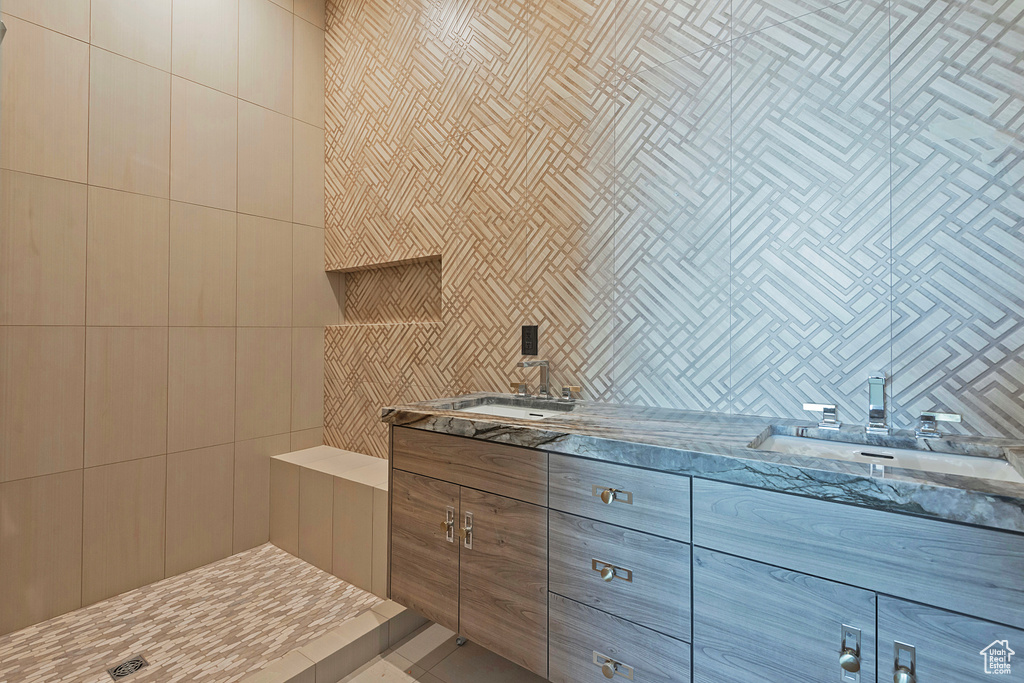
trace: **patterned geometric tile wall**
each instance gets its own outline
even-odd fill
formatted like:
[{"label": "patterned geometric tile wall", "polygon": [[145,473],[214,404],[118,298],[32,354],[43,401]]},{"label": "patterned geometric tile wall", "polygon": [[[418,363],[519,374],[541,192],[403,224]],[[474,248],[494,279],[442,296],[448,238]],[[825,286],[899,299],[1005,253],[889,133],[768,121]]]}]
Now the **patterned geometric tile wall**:
[{"label": "patterned geometric tile wall", "polygon": [[[965,432],[1024,437],[1024,27],[1019,0],[783,0],[622,0],[614,4],[582,0],[332,1],[328,1],[328,266],[339,270],[439,254],[443,258],[436,377],[395,381],[399,369],[424,365],[415,334],[384,363],[391,369],[328,431],[384,454],[375,401],[394,401],[400,392],[502,390],[516,371],[519,324],[541,325],[541,356],[551,360],[554,384],[581,384],[588,399],[799,418],[804,400],[837,402],[847,422],[865,422],[866,376],[887,371],[894,425],[908,428],[921,410],[937,408],[964,413]],[[379,340],[364,335],[345,352],[373,364]]]}]

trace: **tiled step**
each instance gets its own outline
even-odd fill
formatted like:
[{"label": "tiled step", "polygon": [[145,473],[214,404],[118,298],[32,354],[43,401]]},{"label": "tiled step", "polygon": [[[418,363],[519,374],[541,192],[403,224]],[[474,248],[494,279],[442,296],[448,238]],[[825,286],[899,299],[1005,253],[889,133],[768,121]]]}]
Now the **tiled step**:
[{"label": "tiled step", "polygon": [[416,630],[427,623],[425,619],[391,601],[385,601],[335,629],[273,662],[262,670],[243,679],[241,683],[336,683],[361,667],[378,655],[393,647]]},{"label": "tiled step", "polygon": [[270,541],[280,548],[358,587],[381,597],[386,597],[387,557],[387,504],[388,464],[385,460],[326,446],[320,446],[273,457],[271,461]]}]

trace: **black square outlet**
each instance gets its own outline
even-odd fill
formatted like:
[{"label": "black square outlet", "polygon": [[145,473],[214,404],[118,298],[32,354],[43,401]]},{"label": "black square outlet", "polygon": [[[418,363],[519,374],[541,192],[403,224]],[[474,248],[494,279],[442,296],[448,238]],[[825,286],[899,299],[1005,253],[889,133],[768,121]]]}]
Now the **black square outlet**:
[{"label": "black square outlet", "polygon": [[534,325],[530,326],[522,326],[522,356],[534,356],[538,355],[539,342],[538,335],[538,326]]}]

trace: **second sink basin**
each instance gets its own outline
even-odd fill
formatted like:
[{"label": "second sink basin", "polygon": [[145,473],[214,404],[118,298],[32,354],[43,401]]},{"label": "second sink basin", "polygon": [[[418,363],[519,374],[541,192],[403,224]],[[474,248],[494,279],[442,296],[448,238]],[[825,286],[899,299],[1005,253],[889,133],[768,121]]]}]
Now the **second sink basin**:
[{"label": "second sink basin", "polygon": [[557,403],[548,399],[514,398],[510,397],[506,399],[493,399],[456,408],[455,411],[477,414],[504,417],[508,418],[535,421],[566,414],[574,409],[574,403]]},{"label": "second sink basin", "polygon": [[784,435],[770,435],[756,448],[775,452],[875,464],[893,467],[1019,483],[1024,483],[1024,477],[1007,461],[999,458],[983,457],[850,443]]}]

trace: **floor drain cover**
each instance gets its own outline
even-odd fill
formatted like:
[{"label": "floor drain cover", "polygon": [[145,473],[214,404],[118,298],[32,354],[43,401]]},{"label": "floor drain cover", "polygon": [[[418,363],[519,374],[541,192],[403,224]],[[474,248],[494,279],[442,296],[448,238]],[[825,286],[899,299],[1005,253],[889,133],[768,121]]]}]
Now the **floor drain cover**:
[{"label": "floor drain cover", "polygon": [[136,655],[118,665],[107,670],[108,674],[117,682],[128,677],[145,667],[149,665],[142,655]]}]

